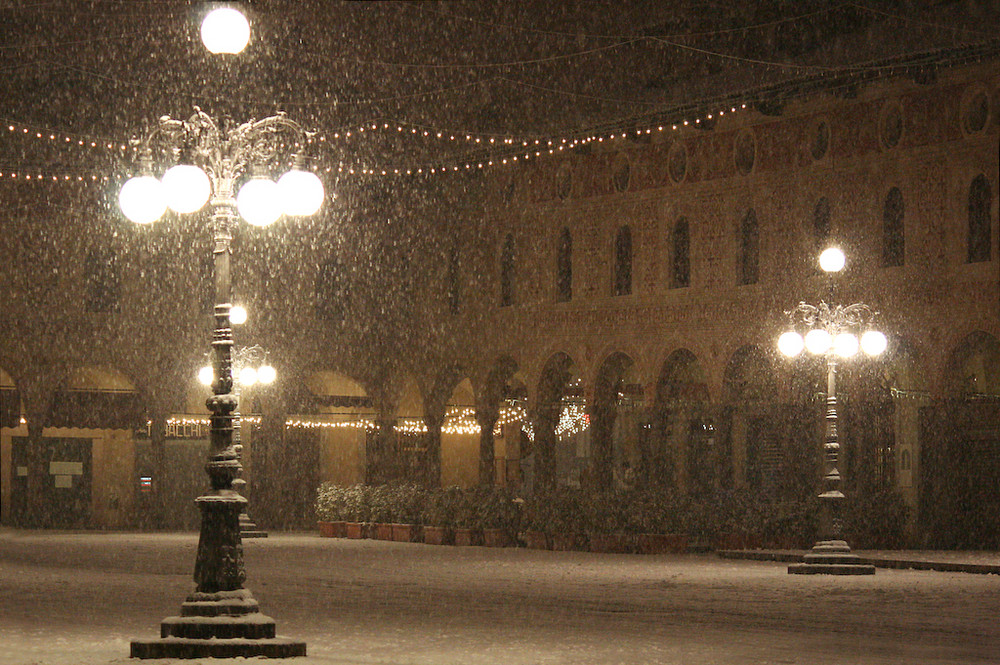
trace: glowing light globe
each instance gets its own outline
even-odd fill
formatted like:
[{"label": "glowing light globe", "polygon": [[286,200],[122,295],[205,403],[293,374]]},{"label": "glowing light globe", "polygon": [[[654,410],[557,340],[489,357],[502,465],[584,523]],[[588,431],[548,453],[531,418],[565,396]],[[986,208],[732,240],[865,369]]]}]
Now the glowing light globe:
[{"label": "glowing light globe", "polygon": [[788,357],[794,357],[800,354],[804,347],[804,341],[801,335],[793,331],[788,331],[779,336],[778,343],[778,348],[781,353]]},{"label": "glowing light globe", "polygon": [[204,19],[201,26],[201,35],[203,43],[210,52],[216,54],[222,53],[235,54],[240,52],[247,46],[250,36],[250,25],[245,16],[236,9],[225,7],[211,11]]},{"label": "glowing light globe", "polygon": [[211,181],[206,173],[197,166],[186,164],[179,164],[168,169],[161,180],[163,187],[166,204],[169,208],[179,213],[190,213],[201,209],[209,199],[212,189]]},{"label": "glowing light globe", "polygon": [[199,370],[198,375],[198,379],[201,384],[206,386],[211,385],[214,379],[214,369],[210,366],[204,366]]},{"label": "glowing light globe", "polygon": [[825,330],[817,328],[809,331],[805,336],[804,343],[807,350],[811,353],[817,355],[825,354],[831,347],[833,340],[831,334]]},{"label": "glowing light globe", "polygon": [[237,208],[241,216],[250,224],[261,227],[269,225],[276,221],[282,214],[283,208],[276,183],[266,178],[253,178],[245,183],[241,188],[237,196]]},{"label": "glowing light globe", "polygon": [[819,261],[821,269],[826,272],[839,272],[844,268],[846,261],[846,257],[841,249],[834,247],[829,247],[820,254]]},{"label": "glowing light globe", "polygon": [[229,319],[232,324],[241,325],[245,323],[248,315],[246,309],[239,305],[231,307],[229,314]]},{"label": "glowing light globe", "polygon": [[276,380],[276,369],[269,365],[262,365],[257,372],[257,378],[260,383],[265,384],[269,384]]},{"label": "glowing light globe", "polygon": [[122,212],[130,221],[140,224],[147,224],[157,220],[162,216],[166,209],[163,187],[160,181],[149,175],[132,177],[124,184],[119,194],[119,205]]},{"label": "glowing light globe", "polygon": [[244,386],[251,386],[257,382],[257,371],[252,367],[247,366],[242,368],[239,373],[239,382]]},{"label": "glowing light globe", "polygon": [[862,334],[860,342],[861,349],[866,355],[873,356],[878,356],[886,350],[888,341],[884,334],[875,330],[869,330]]},{"label": "glowing light globe", "polygon": [[844,332],[837,334],[833,341],[834,352],[839,356],[845,358],[850,358],[857,354],[859,347],[859,342],[857,337],[851,333]]},{"label": "glowing light globe", "polygon": [[284,213],[291,216],[307,216],[315,214],[322,205],[325,194],[323,184],[317,175],[310,171],[294,169],[281,176],[277,183]]}]

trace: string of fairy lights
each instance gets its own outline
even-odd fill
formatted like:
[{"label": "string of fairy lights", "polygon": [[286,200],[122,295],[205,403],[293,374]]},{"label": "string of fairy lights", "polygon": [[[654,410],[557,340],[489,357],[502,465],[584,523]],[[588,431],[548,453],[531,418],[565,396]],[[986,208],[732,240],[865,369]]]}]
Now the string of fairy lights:
[{"label": "string of fairy lights", "polygon": [[[315,430],[351,429],[373,431],[379,427],[375,419],[361,415],[341,417],[329,416],[289,417],[285,422],[285,428]],[[563,402],[555,432],[557,438],[562,440],[586,431],[591,424],[584,403],[568,399]],[[468,407],[452,407],[447,410],[440,433],[447,435],[478,435],[482,432],[481,426],[475,416],[475,409]],[[534,440],[534,428],[524,407],[520,405],[503,406],[494,427],[494,435],[500,436],[506,427],[519,424],[530,440]],[[424,434],[429,431],[425,422],[422,418],[399,418],[393,425],[393,430],[404,435]],[[211,420],[206,416],[174,416],[166,420],[167,428],[208,428]],[[262,418],[258,415],[243,415],[242,421],[251,425],[259,425]],[[147,427],[151,427],[151,421],[147,421]]]},{"label": "string of fairy lights", "polygon": [[[446,131],[395,121],[373,121],[318,134],[315,140],[322,149],[334,150],[333,144],[353,141],[367,135],[391,133],[412,138],[433,140],[455,144],[462,143],[484,152],[474,159],[467,158],[454,162],[444,161],[429,165],[388,165],[348,163],[338,160],[330,160],[317,171],[341,175],[390,176],[427,176],[479,170],[500,166],[510,166],[594,144],[603,144],[683,130],[747,108],[747,102],[742,102],[676,122],[652,124],[632,129],[592,133],[585,136],[568,136],[529,139],[480,133]],[[9,135],[17,135],[52,146],[66,147],[94,152],[99,151],[128,162],[136,162],[129,153],[136,149],[125,142],[76,134],[8,120],[3,125]],[[94,173],[84,174],[72,169],[61,170],[24,164],[7,165],[0,163],[0,182],[8,180],[39,183],[56,182],[92,182],[118,180],[121,176]]]}]

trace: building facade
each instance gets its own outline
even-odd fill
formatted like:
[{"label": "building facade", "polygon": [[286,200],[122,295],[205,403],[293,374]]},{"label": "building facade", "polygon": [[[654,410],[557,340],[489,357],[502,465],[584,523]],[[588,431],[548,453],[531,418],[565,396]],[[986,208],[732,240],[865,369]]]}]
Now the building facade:
[{"label": "building facade", "polygon": [[[317,484],[409,480],[432,485],[496,483],[531,492],[562,485],[592,490],[667,484],[691,495],[742,487],[778,499],[815,488],[823,424],[825,369],[817,360],[780,358],[775,344],[797,302],[867,303],[891,345],[880,359],[846,361],[840,371],[845,477],[854,492],[898,492],[912,509],[911,534],[917,543],[958,546],[997,546],[1000,469],[1000,286],[997,209],[1000,84],[993,55],[917,70],[901,69],[872,80],[794,91],[779,99],[728,100],[668,123],[637,123],[560,151],[561,139],[475,175],[359,183],[381,194],[352,210],[348,193],[319,222],[287,222],[265,231],[242,231],[235,252],[235,300],[246,303],[252,318],[235,342],[264,346],[281,377],[273,386],[245,390],[241,407],[249,492],[259,520],[271,527],[308,525]],[[0,333],[0,479],[3,523],[114,528],[190,525],[200,463],[207,446],[200,404],[208,394],[194,379],[210,334],[209,237],[169,217],[158,228],[132,227],[115,211],[93,201],[84,185],[4,183],[10,232],[0,239],[3,311]],[[829,243],[844,248],[849,266],[833,280],[816,268],[816,256]]]}]

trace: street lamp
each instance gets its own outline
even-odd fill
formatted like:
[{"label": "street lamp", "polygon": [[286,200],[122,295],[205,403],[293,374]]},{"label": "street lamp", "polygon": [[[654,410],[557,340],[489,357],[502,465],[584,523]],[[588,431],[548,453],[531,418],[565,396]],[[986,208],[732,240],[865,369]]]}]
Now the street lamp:
[{"label": "street lamp", "polygon": [[[787,567],[790,574],[874,574],[875,566],[862,563],[859,557],[853,553],[844,538],[841,512],[844,499],[839,462],[840,445],[838,440],[836,382],[838,361],[855,356],[859,350],[870,356],[878,356],[886,349],[887,341],[884,334],[869,327],[874,314],[867,304],[832,305],[822,301],[817,305],[801,302],[787,314],[793,327],[778,338],[778,350],[788,357],[795,357],[805,350],[814,355],[825,357],[827,366],[827,391],[825,424],[823,491],[819,496],[821,503],[820,539],[804,557],[802,562]],[[820,267],[828,273],[836,273],[843,269],[846,261],[843,252],[836,248],[829,248],[820,255]],[[795,327],[803,327],[808,330],[803,337]]]},{"label": "street lamp", "polygon": [[[214,242],[215,326],[212,340],[213,358],[212,396],[205,402],[211,413],[209,461],[206,466],[211,488],[196,500],[201,512],[201,529],[194,573],[196,591],[182,604],[182,616],[166,618],[161,625],[161,640],[131,642],[131,656],[140,658],[264,656],[283,657],[305,655],[306,643],[275,637],[275,621],[261,614],[257,602],[243,585],[246,577],[238,517],[248,501],[232,486],[243,470],[233,440],[238,399],[233,390],[230,256],[232,238],[240,214],[252,216],[257,224],[268,223],[256,218],[257,208],[251,207],[237,211],[238,199],[233,196],[236,181],[245,176],[261,177],[269,166],[292,161],[298,188],[279,206],[268,206],[271,218],[276,210],[297,215],[314,214],[323,202],[323,188],[319,178],[305,168],[305,152],[314,136],[282,113],[231,128],[219,124],[196,106],[194,115],[183,121],[164,116],[144,140],[133,142],[140,152],[140,174],[126,182],[118,195],[123,214],[137,223],[148,224],[159,218],[167,207],[181,214],[199,211],[208,202]],[[159,181],[153,174],[155,161],[174,162]],[[308,210],[296,205],[306,198],[316,205]]]}]

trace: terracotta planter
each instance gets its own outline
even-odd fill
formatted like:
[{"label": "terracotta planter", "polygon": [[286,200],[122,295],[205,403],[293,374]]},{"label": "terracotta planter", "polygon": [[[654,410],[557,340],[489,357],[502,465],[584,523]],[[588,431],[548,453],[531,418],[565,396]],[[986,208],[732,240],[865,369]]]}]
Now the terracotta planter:
[{"label": "terracotta planter", "polygon": [[549,547],[554,551],[572,551],[578,549],[581,539],[576,533],[553,533],[549,534]]},{"label": "terracotta planter", "polygon": [[334,538],[341,538],[346,536],[346,523],[342,521],[329,522],[325,521],[318,521],[317,524],[319,531],[321,537]]},{"label": "terracotta planter", "polygon": [[480,545],[482,542],[482,533],[480,530],[467,528],[454,528],[454,544],[457,546],[463,546]]},{"label": "terracotta planter", "polygon": [[436,545],[449,545],[454,543],[454,535],[449,527],[431,526],[423,526],[423,542],[427,544]]},{"label": "terracotta planter", "polygon": [[393,540],[393,529],[391,523],[376,523],[374,529],[375,535],[375,539],[382,540]]},{"label": "terracotta planter", "polygon": [[490,547],[505,547],[509,546],[511,540],[509,534],[505,529],[492,528],[490,529],[483,529],[482,533],[483,537],[483,545]]},{"label": "terracotta planter", "polygon": [[636,538],[636,548],[639,553],[646,554],[684,553],[688,552],[689,538],[686,534],[639,534]]},{"label": "terracotta planter", "polygon": [[737,533],[721,533],[716,535],[712,541],[712,546],[714,550],[730,550],[761,549],[763,546],[763,539],[759,534],[747,533]]},{"label": "terracotta planter", "polygon": [[395,523],[391,525],[392,531],[392,540],[398,542],[420,542],[420,525]]},{"label": "terracotta planter", "polygon": [[355,522],[346,522],[345,527],[345,534],[348,539],[361,539],[370,537],[369,530],[369,526],[367,523]]},{"label": "terracotta planter", "polygon": [[614,533],[610,534],[600,533],[589,533],[590,552],[607,553],[628,553],[631,549],[632,543],[632,539],[629,535],[622,533]]},{"label": "terracotta planter", "polygon": [[523,532],[522,537],[527,547],[531,549],[549,549],[548,537],[546,533],[539,531],[530,530]]}]

